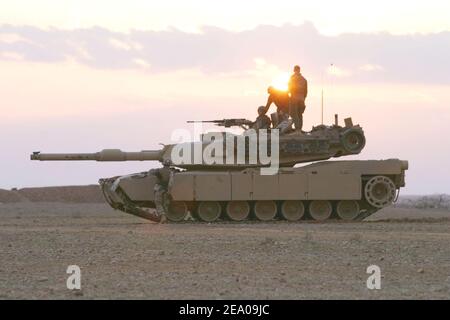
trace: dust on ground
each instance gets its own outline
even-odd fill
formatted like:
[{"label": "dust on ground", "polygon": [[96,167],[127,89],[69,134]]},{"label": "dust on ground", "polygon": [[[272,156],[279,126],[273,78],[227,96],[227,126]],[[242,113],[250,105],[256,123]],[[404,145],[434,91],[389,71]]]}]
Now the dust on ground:
[{"label": "dust on ground", "polygon": [[[22,202],[0,204],[0,299],[7,299],[62,299],[126,298],[165,299],[370,299],[450,299],[450,211],[391,208],[380,211],[367,221],[352,223],[333,222],[321,223],[308,222],[294,223],[281,222],[265,223],[208,223],[156,224],[113,210],[101,203],[36,203]],[[71,291],[66,288],[67,266],[76,264],[81,268],[81,291]],[[367,267],[374,264],[381,268],[381,290],[367,290]]]}]

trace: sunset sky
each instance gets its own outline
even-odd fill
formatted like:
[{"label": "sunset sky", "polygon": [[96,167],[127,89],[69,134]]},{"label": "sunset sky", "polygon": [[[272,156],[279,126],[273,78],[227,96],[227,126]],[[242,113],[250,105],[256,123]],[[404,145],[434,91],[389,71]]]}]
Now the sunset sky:
[{"label": "sunset sky", "polygon": [[310,87],[305,116],[306,130],[320,122],[320,91],[325,90],[325,123],[331,123],[336,112],[342,118],[350,116],[365,129],[367,146],[360,155],[349,159],[375,159],[398,158],[411,161],[407,175],[406,194],[450,193],[450,32],[450,1],[229,1],[59,1],[0,1],[0,143],[1,149],[0,188],[96,183],[98,178],[142,171],[160,165],[156,163],[49,163],[28,161],[31,151],[56,152],[94,152],[106,148],[119,148],[127,151],[159,148],[159,143],[169,143],[173,128],[192,128],[185,121],[194,119],[254,118],[257,106],[265,104],[267,86],[290,72],[293,65],[300,64]]}]

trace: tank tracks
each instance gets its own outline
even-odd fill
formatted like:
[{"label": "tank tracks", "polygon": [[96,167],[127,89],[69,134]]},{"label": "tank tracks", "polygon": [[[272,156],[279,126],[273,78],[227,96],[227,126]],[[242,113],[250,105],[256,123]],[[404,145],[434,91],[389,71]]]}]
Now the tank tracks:
[{"label": "tank tracks", "polygon": [[[188,206],[188,213],[184,215],[184,205],[178,203],[170,206],[171,211],[166,214],[169,221],[179,223],[187,222],[206,223],[228,222],[237,223],[274,222],[278,221],[295,222],[316,221],[320,222],[329,221],[361,221],[373,214],[381,209],[372,207],[364,201],[259,201],[245,202],[244,201],[237,203],[230,202],[226,203],[209,202],[211,203],[196,203]],[[239,207],[244,209],[238,210]],[[233,213],[230,208],[234,209]]]},{"label": "tank tracks", "polygon": [[[235,223],[286,221],[290,222],[307,221],[328,221],[332,220],[353,221],[361,221],[381,209],[372,207],[364,201],[307,201],[288,201],[280,202],[264,201],[251,203],[242,201],[238,203],[228,202],[229,203],[209,202],[191,203],[189,206],[184,203],[171,202],[166,216],[168,220],[173,223],[181,223],[192,222],[196,223],[237,222]],[[156,212],[154,208],[138,206],[127,198],[126,195],[118,191],[123,203],[114,202],[104,191],[105,198],[109,205],[114,209],[152,221],[159,222],[161,218]],[[359,210],[354,210],[355,204]]]}]

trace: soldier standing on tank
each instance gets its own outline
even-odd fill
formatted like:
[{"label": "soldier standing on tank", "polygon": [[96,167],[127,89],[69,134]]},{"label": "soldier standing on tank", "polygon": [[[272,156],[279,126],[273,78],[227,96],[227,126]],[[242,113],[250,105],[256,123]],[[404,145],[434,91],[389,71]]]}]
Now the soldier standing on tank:
[{"label": "soldier standing on tank", "polygon": [[153,175],[157,178],[154,187],[154,196],[155,208],[157,213],[160,218],[160,223],[166,222],[166,214],[168,211],[169,201],[168,188],[170,180],[172,173],[170,166],[171,164],[170,160],[164,160],[163,164],[163,168],[156,169],[152,169],[149,173]]},{"label": "soldier standing on tank", "polygon": [[303,113],[306,107],[305,104],[305,100],[307,96],[308,91],[307,84],[307,80],[301,75],[300,68],[297,64],[294,68],[294,72],[290,78],[288,85],[288,91],[290,95],[289,104],[289,113],[292,118],[294,123],[295,129],[301,131],[303,124]]}]

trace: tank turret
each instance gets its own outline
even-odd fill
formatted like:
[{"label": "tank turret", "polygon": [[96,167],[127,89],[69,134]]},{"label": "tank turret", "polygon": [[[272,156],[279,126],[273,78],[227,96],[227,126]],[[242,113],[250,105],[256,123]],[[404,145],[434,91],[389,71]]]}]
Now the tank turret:
[{"label": "tank turret", "polygon": [[[295,131],[281,135],[278,130],[259,130],[247,129],[240,135],[224,132],[211,132],[202,135],[200,142],[193,142],[165,145],[161,150],[146,150],[138,152],[126,152],[115,149],[108,149],[93,153],[57,153],[53,154],[34,152],[31,156],[31,160],[50,161],[157,161],[161,162],[169,160],[174,166],[185,169],[213,169],[241,170],[248,167],[261,167],[268,166],[268,157],[282,167],[291,167],[295,164],[327,159],[360,153],[366,144],[363,129],[358,125],[353,125],[350,119],[346,119],[346,125],[342,127],[336,124],[329,126],[322,125],[315,127],[309,132],[301,132]],[[240,126],[249,120],[241,119],[212,120],[223,127]]]}]

